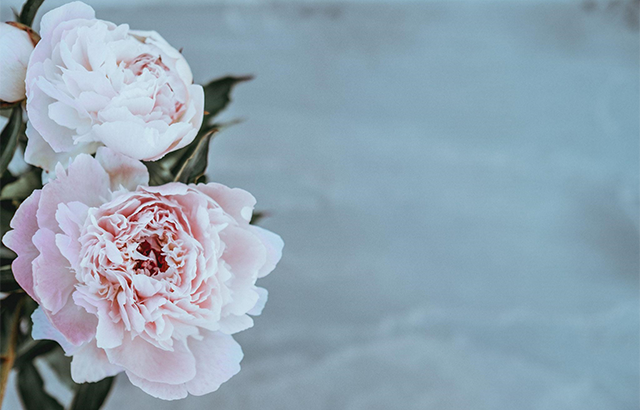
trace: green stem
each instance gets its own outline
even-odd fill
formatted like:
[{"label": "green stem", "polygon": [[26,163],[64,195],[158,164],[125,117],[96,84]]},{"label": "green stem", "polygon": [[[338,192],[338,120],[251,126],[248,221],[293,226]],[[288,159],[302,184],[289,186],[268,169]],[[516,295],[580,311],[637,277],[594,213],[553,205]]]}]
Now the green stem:
[{"label": "green stem", "polygon": [[0,370],[0,409],[2,406],[6,387],[10,372],[13,366],[16,356],[16,346],[18,338],[20,320],[22,307],[24,303],[25,298],[20,298],[16,305],[12,320],[10,334],[9,334],[7,350],[0,358],[1,369]]}]

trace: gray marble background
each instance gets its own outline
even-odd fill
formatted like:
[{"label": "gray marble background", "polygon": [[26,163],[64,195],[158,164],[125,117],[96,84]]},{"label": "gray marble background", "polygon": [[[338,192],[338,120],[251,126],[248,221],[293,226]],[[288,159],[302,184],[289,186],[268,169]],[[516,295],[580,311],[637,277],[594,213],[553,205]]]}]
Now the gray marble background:
[{"label": "gray marble background", "polygon": [[[261,284],[270,290],[270,301],[255,327],[236,336],[246,352],[242,371],[214,394],[168,403],[147,396],[120,376],[106,406],[106,410],[219,409],[298,409],[577,410],[638,409],[639,363],[639,37],[636,22],[618,6],[605,8],[604,3],[439,2],[424,4],[309,4],[260,3],[116,9],[98,7],[98,17],[158,32],[185,54],[199,83],[226,74],[257,74],[256,80],[238,87],[225,119],[241,117],[247,121],[221,134],[212,146],[210,176],[216,181],[250,190],[271,216],[262,225],[281,234],[286,243],[283,261]],[[20,408],[14,390],[2,410]],[[49,388],[65,401],[70,396],[49,380]]]}]

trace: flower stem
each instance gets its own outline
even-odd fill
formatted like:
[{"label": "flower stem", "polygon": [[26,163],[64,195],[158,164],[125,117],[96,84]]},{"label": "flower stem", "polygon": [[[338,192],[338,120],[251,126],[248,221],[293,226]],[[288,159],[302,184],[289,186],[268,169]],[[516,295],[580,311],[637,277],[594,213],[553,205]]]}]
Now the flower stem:
[{"label": "flower stem", "polygon": [[2,405],[7,382],[16,357],[16,346],[18,338],[20,320],[22,307],[24,303],[25,298],[21,297],[17,303],[13,314],[10,332],[6,349],[0,357],[0,409]]}]

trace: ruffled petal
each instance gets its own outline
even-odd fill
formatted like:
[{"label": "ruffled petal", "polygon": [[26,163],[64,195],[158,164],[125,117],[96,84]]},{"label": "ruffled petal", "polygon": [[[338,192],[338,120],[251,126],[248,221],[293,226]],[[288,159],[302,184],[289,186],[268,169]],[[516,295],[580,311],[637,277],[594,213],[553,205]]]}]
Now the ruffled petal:
[{"label": "ruffled petal", "polygon": [[97,347],[95,341],[88,343],[75,352],[71,364],[71,375],[73,380],[77,383],[96,382],[105,378],[113,376],[123,371],[122,367],[110,363],[104,350]]},{"label": "ruffled petal", "polygon": [[203,340],[190,339],[189,346],[194,355],[197,359],[196,364],[197,376],[187,383],[187,388],[190,393],[198,396],[210,393],[217,390],[221,384],[228,380],[240,371],[240,363],[243,357],[243,353],[241,347],[231,336],[218,332],[202,331]]},{"label": "ruffled petal", "polygon": [[68,260],[61,255],[56,243],[55,234],[48,229],[39,229],[33,237],[33,242],[41,254],[32,263],[34,283],[34,289],[40,301],[40,305],[42,306],[53,314],[57,313],[67,302],[77,282],[75,276],[70,267]]},{"label": "ruffled petal", "polygon": [[96,153],[96,158],[109,175],[111,183],[111,190],[115,191],[121,188],[125,188],[126,190],[133,191],[140,185],[148,185],[149,181],[149,173],[146,167],[141,162],[116,152],[106,147],[100,147]]},{"label": "ruffled petal", "polygon": [[84,3],[79,1],[75,1],[63,5],[48,12],[42,17],[40,25],[40,36],[44,38],[50,37],[57,26],[62,22],[77,19],[95,19],[95,11],[91,7]]},{"label": "ruffled petal", "polygon": [[43,188],[37,213],[39,227],[47,228],[57,233],[61,232],[55,217],[58,208],[58,204],[78,201],[90,207],[98,206],[110,199],[111,195],[109,177],[98,161],[86,154],[80,154],[72,163],[66,173],[60,165],[56,170],[56,179],[49,182]]},{"label": "ruffled petal", "polygon": [[35,293],[33,286],[33,274],[32,263],[34,259],[38,257],[39,251],[33,243],[32,239],[38,229],[36,214],[42,190],[36,190],[21,204],[10,223],[10,227],[14,229],[6,233],[2,239],[3,244],[15,252],[18,256],[12,263],[12,270],[15,278],[18,283],[34,300],[39,301]]},{"label": "ruffled petal", "polygon": [[140,337],[136,337],[132,340],[125,339],[122,345],[116,348],[106,350],[109,360],[113,363],[121,366],[126,369],[128,373],[132,373],[143,379],[154,382],[179,384],[191,380],[196,374],[196,359],[183,342],[173,341],[173,351],[163,350],[147,342]]},{"label": "ruffled petal", "polygon": [[187,386],[183,383],[179,384],[174,384],[153,382],[142,378],[131,372],[127,371],[126,373],[133,385],[138,387],[151,396],[164,400],[175,400],[185,398],[188,394]]},{"label": "ruffled petal", "polygon": [[31,335],[34,340],[52,340],[57,342],[63,349],[66,355],[72,355],[77,351],[78,347],[70,343],[58,329],[53,326],[41,307],[37,307],[31,316],[32,322],[32,331]]},{"label": "ruffled petal", "polygon": [[278,235],[272,232],[257,226],[252,225],[249,229],[257,236],[259,237],[266,248],[267,252],[267,258],[265,264],[260,269],[258,273],[258,277],[261,278],[267,275],[274,270],[282,256],[282,252],[284,245],[282,238]]}]

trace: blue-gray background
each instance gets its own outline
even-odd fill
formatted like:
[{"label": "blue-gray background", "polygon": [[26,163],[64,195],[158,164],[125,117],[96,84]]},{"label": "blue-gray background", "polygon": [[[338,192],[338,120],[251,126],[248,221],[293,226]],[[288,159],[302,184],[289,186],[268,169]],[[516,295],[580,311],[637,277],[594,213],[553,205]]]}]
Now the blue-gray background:
[{"label": "blue-gray background", "polygon": [[[637,2],[483,2],[371,3],[250,2],[234,3],[194,1],[192,6],[146,1],[114,7],[105,1],[91,2],[101,18],[159,32],[186,56],[199,83],[227,74],[257,74],[255,81],[239,86],[225,118],[245,117],[245,122],[226,131],[213,143],[210,174],[214,180],[249,190],[272,215],[262,225],[281,234],[287,244],[279,268],[260,283],[270,290],[270,301],[255,327],[236,336],[246,352],[242,371],[214,394],[166,403],[145,395],[120,376],[106,409],[279,409],[596,410],[639,409],[639,43]],[[51,381],[48,387],[65,401],[71,397]],[[12,391],[4,407],[18,408]],[[63,3],[51,0],[44,9]]]}]

